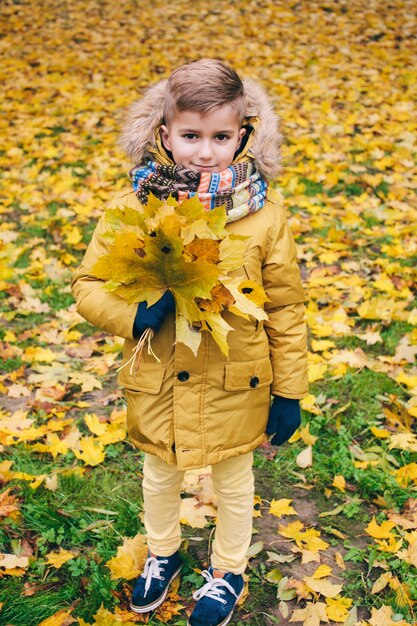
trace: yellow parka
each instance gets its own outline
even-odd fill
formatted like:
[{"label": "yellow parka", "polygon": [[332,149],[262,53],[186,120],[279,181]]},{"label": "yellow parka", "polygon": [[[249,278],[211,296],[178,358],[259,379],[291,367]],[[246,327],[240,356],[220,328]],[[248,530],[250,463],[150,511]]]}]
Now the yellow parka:
[{"label": "yellow parka", "polygon": [[[160,363],[144,349],[138,371],[132,376],[128,367],[121,369],[118,380],[125,390],[127,402],[127,424],[130,437],[137,447],[183,469],[200,468],[249,451],[257,447],[267,437],[264,433],[268,418],[271,393],[300,400],[307,392],[306,329],[304,319],[304,296],[297,264],[295,246],[282,204],[268,201],[261,210],[227,225],[228,231],[249,237],[244,265],[233,273],[262,284],[269,299],[265,306],[269,321],[245,320],[226,311],[223,318],[235,329],[228,334],[229,354],[227,359],[209,335],[205,332],[196,357],[183,343],[175,343],[175,314],[170,314],[152,340],[152,348]],[[137,305],[128,303],[113,293],[104,291],[102,282],[93,276],[92,268],[100,257],[108,252],[108,244],[102,237],[105,228],[104,217],[99,221],[82,263],[71,282],[78,312],[93,325],[125,339],[123,361],[129,360],[136,343],[132,334]],[[258,115],[260,129],[266,118],[276,120],[259,86],[255,94],[245,85],[253,98],[247,106],[255,104],[249,113]],[[113,206],[140,207],[133,191],[113,200]],[[268,174],[269,158],[262,154],[257,163],[264,175]],[[153,118],[159,119],[154,106],[149,108]],[[151,123],[144,125],[148,133]],[[141,133],[136,123],[136,135]],[[270,130],[266,141],[272,139]],[[143,107],[138,113],[145,115]]]}]

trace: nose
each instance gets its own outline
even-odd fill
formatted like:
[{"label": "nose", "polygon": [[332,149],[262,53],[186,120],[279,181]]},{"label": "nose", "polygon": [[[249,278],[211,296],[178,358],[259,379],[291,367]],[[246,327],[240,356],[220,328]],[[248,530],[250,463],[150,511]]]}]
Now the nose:
[{"label": "nose", "polygon": [[203,140],[200,142],[199,149],[199,158],[202,160],[207,161],[211,159],[212,157],[212,149],[210,140]]}]

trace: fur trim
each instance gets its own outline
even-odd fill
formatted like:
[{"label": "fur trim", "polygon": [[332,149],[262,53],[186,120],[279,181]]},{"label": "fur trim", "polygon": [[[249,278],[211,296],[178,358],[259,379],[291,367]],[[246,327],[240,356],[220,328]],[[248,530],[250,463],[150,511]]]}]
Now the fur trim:
[{"label": "fur trim", "polygon": [[[243,79],[246,104],[245,117],[257,117],[259,121],[253,136],[253,141],[250,151],[254,156],[257,169],[268,179],[276,178],[280,170],[280,149],[282,138],[279,126],[279,120],[265,91],[257,82],[251,79]],[[162,124],[165,92],[167,80],[163,80],[148,88],[143,97],[132,105],[128,112],[120,140],[120,144],[129,158],[136,164],[140,164],[152,157],[148,151],[148,146],[155,147],[155,131]]]}]

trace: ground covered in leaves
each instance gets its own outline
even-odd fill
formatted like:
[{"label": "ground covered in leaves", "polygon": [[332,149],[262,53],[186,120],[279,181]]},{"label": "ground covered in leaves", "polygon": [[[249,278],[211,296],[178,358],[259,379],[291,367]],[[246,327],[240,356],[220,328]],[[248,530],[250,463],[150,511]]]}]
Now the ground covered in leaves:
[{"label": "ground covered in leaves", "polygon": [[[140,622],[128,609],[127,597],[145,556],[142,520],[141,479],[142,455],[125,440],[125,403],[115,384],[115,369],[120,358],[121,342],[90,327],[76,315],[68,284],[106,202],[125,185],[128,165],[116,144],[123,111],[148,84],[168,75],[173,68],[198,56],[216,56],[232,64],[241,74],[259,79],[271,94],[282,120],[285,138],[283,175],[279,183],[296,237],[308,299],[311,395],[304,401],[303,427],[290,443],[277,451],[265,446],[256,455],[257,496],[254,508],[254,536],[248,571],[248,595],[230,624],[339,624],[369,626],[415,625],[417,596],[417,383],[416,232],[417,72],[415,3],[411,0],[290,1],[145,2],[86,0],[4,1],[1,6],[3,111],[1,118],[0,331],[0,454],[0,624],[19,626],[112,625]],[[203,581],[197,572],[206,564],[215,510],[208,472],[188,477],[183,499],[184,569],[181,584],[148,623],[184,626],[192,603],[191,591]]]}]

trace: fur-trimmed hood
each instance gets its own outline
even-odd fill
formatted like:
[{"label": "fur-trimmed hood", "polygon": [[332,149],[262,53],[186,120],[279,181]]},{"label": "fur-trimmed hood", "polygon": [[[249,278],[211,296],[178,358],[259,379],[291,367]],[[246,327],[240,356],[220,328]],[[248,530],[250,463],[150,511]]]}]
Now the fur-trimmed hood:
[{"label": "fur-trimmed hood", "polygon": [[[245,117],[244,124],[254,118],[258,118],[256,123],[249,139],[250,143],[248,155],[253,157],[258,170],[266,179],[274,179],[280,171],[280,147],[282,138],[279,126],[279,120],[265,91],[257,82],[251,79],[243,79],[245,104]],[[163,80],[150,87],[141,99],[135,102],[129,109],[121,136],[120,143],[129,158],[136,164],[141,164],[152,158],[152,150],[156,149],[155,133],[163,122],[164,100],[167,80]]]}]

